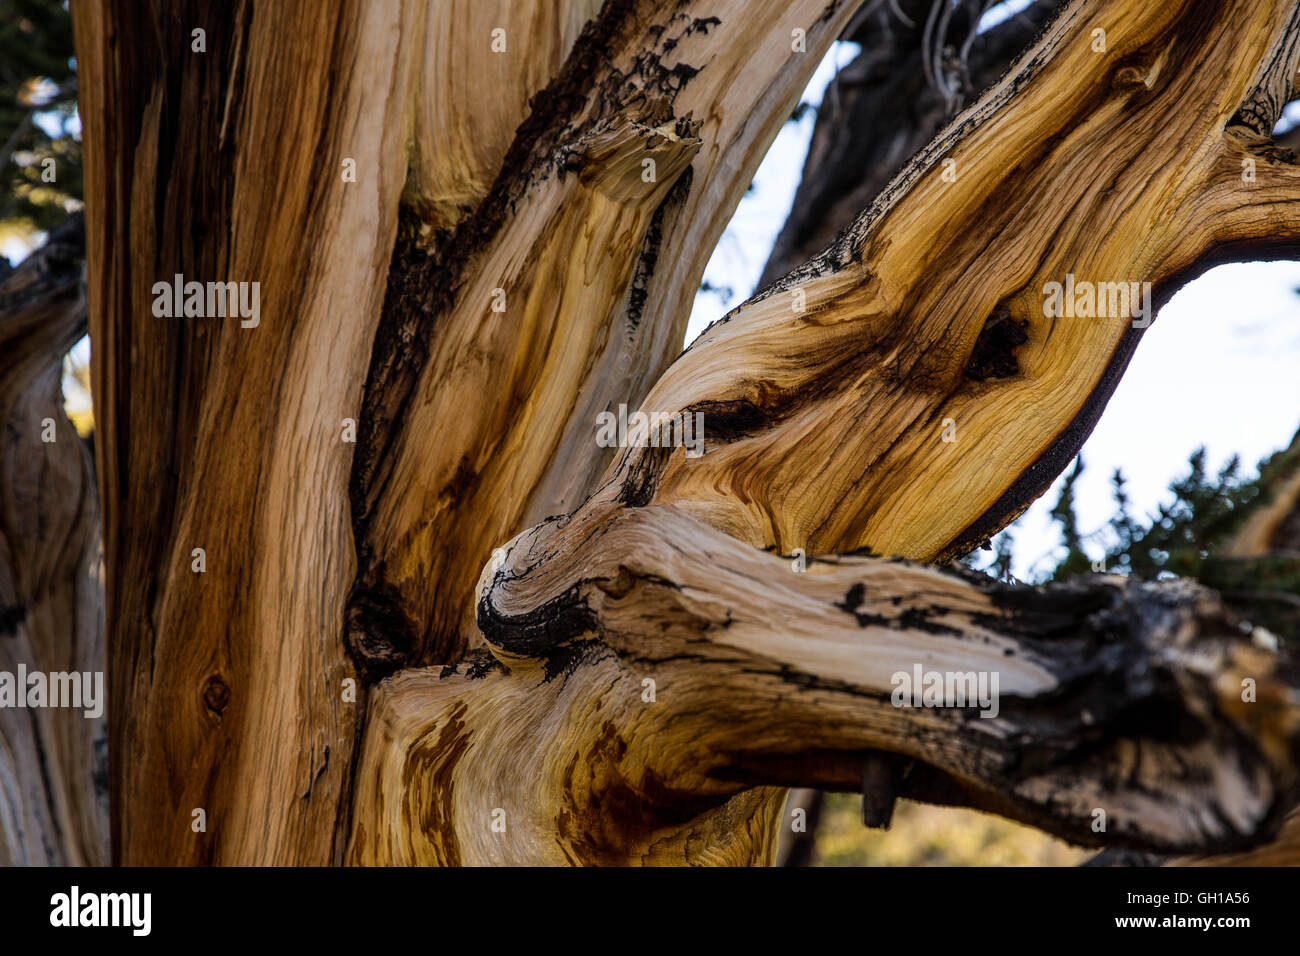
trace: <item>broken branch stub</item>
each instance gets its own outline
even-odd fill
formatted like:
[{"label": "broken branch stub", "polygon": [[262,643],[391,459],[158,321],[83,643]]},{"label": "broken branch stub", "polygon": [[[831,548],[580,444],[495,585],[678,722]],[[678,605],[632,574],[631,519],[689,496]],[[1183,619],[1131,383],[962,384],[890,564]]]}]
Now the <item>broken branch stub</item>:
[{"label": "broken branch stub", "polygon": [[[378,832],[407,834],[403,846],[378,846],[357,832],[353,850],[359,862],[421,862],[440,856],[454,842],[463,863],[505,847],[479,840],[482,798],[527,815],[530,830],[508,841],[511,862],[633,862],[721,831],[742,805],[765,819],[773,787],[863,788],[863,757],[891,754],[915,763],[907,773],[890,771],[891,795],[997,811],[1083,845],[1118,845],[1165,852],[1246,847],[1278,824],[1295,781],[1300,730],[1294,687],[1281,678],[1277,652],[1255,645],[1214,594],[1187,582],[1144,584],[1109,577],[1036,589],[906,563],[854,556],[814,562],[793,574],[788,560],[744,545],[672,507],[650,507],[549,522],[516,540],[480,592],[479,622],[496,658],[464,670],[428,671],[380,686],[376,705],[389,738],[363,773],[366,812],[382,823]],[[729,837],[733,862],[764,858],[770,844],[742,829]],[[422,740],[457,739],[463,753],[428,767]],[[446,787],[455,801],[433,825],[415,794],[433,795]],[[533,772],[484,778],[484,767],[521,763]],[[892,798],[871,805],[873,821],[886,822]],[[492,699],[493,707],[466,706],[470,688]],[[1257,702],[1243,703],[1241,680],[1253,680]],[[564,820],[604,821],[594,834]]]}]

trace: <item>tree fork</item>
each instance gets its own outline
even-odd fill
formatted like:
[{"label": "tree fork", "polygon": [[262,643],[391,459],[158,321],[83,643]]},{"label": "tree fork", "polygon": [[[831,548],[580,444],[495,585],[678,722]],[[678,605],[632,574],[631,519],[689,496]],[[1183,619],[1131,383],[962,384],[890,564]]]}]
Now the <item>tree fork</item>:
[{"label": "tree fork", "polygon": [[[1216,258],[1300,243],[1300,192],[1293,158],[1266,138],[1296,67],[1296,4],[1115,1],[1068,5],[1016,67],[911,163],[836,244],[729,315],[670,366],[711,244],[819,57],[852,15],[855,3],[608,2],[582,42],[579,15],[551,16],[535,71],[504,89],[479,148],[461,142],[439,168],[445,102],[464,108],[470,87],[439,83],[443,30],[486,25],[405,6],[340,4],[328,10],[290,1],[217,15],[199,5],[77,4],[74,15],[86,130],[87,231],[113,695],[132,704],[112,713],[113,775],[115,856],[124,862],[598,862],[746,862],[770,858],[783,786],[861,787],[864,751],[898,752],[917,763],[899,793],[985,807],[1078,838],[1091,821],[1090,795],[1109,801],[1108,842],[1180,852],[1244,848],[1275,826],[1294,773],[1293,694],[1274,651],[1252,644],[1210,591],[1100,581],[1043,592],[1006,592],[915,566],[844,556],[796,578],[773,554],[874,551],[941,561],[1015,517],[1082,442],[1137,341],[1131,315],[1045,322],[1040,289],[1063,276],[1151,281],[1158,297]],[[884,667],[931,647],[964,671],[995,647],[1012,690],[998,718],[892,707]],[[174,274],[261,281],[268,320],[255,330],[151,320],[149,283]],[[689,463],[678,449],[596,449],[590,422],[622,397],[652,412],[706,414],[709,454]],[[1256,674],[1269,705],[1242,712],[1221,682]],[[665,168],[654,182],[628,177],[638,142]],[[355,707],[339,698],[344,680],[384,676]],[[1121,769],[1174,795],[1163,805],[1126,786]],[[412,280],[457,262],[444,296]],[[1094,725],[1042,698],[1051,687],[1087,709]],[[358,455],[336,438],[341,421],[361,418]],[[334,164],[349,155],[369,178],[345,186]],[[495,545],[531,526],[501,551],[476,592],[473,579]],[[187,57],[190,26],[208,29],[207,54]],[[510,207],[510,229],[483,228],[496,201]],[[206,835],[187,826],[192,807],[208,811]],[[788,607],[783,618],[758,613],[773,594]],[[208,571],[191,573],[192,548],[207,549]],[[808,56],[791,55],[793,30],[805,31]],[[800,614],[829,625],[820,642]],[[270,200],[264,170],[281,170]]]},{"label": "tree fork", "polygon": [[[1294,770],[1294,690],[1283,679],[1270,684],[1269,707],[1242,713],[1234,674],[1281,666],[1246,639],[1216,596],[1191,586],[1080,584],[1047,598],[1006,596],[1010,606],[1039,608],[1051,633],[1104,647],[1135,664],[1128,682],[1155,658],[1171,669],[1156,684],[1107,685],[1117,674],[1068,657],[1047,668],[1056,687],[1090,672],[1115,695],[1084,693],[1070,727],[1017,759],[1018,772],[1046,772],[1048,782],[996,777],[996,757],[957,767],[938,757],[970,749],[971,741],[923,754],[902,727],[875,734],[854,720],[838,747],[741,755],[732,747],[780,745],[782,732],[759,719],[782,696],[763,684],[764,664],[776,686],[810,686],[825,712],[782,714],[816,741],[841,728],[812,633],[786,640],[767,632],[743,649],[710,633],[735,634],[737,593],[669,572],[692,541],[708,541],[710,571],[724,576],[766,549],[820,554],[864,548],[941,561],[1013,518],[1055,475],[1054,459],[1077,451],[1140,335],[1129,313],[1074,323],[1040,321],[1043,283],[1067,274],[1128,279],[1135,261],[1161,297],[1201,265],[1253,246],[1294,247],[1300,225],[1296,167],[1242,120],[1285,100],[1271,92],[1296,71],[1296,10],[1192,2],[1159,8],[1119,2],[1066,7],[1014,69],[909,165],[835,245],[714,325],[662,376],[641,407],[669,415],[705,413],[711,445],[700,461],[661,449],[625,448],[586,504],[569,518],[538,525],[506,548],[513,571],[484,580],[478,624],[505,670],[485,666],[416,678],[380,688],[387,736],[369,739],[362,758],[368,829],[354,831],[351,860],[440,860],[450,840],[460,859],[651,860],[693,844],[705,858],[764,859],[771,841],[723,838],[717,821],[758,805],[771,818],[771,786],[861,787],[861,750],[902,750],[919,764],[901,794],[995,810],[1078,841],[1143,847],[1245,845],[1277,827]],[[592,763],[591,741],[570,715],[604,710],[595,684],[630,694],[620,664],[653,665],[659,653],[708,674],[713,719],[690,729],[690,759],[665,767],[631,724],[612,719],[616,759],[593,775],[636,793],[625,846],[555,828],[558,794],[575,795],[563,774],[529,811],[522,836],[490,845],[459,796],[419,838],[396,784],[414,772],[401,755],[403,734],[431,735],[414,713],[434,714],[455,699],[455,735],[475,756],[441,768],[437,791],[480,792],[479,768],[522,758],[479,726],[519,701],[532,719],[560,727],[527,779],[546,780],[548,761]],[[989,382],[966,375],[988,320],[999,315],[1028,330]],[[1154,787],[1175,795],[1161,807],[1124,788],[1120,767],[1140,768],[1152,784],[1169,758],[1203,783],[1162,778]],[[654,809],[686,781],[689,792],[723,801],[682,824]],[[607,537],[634,520],[662,523],[615,563]],[[1095,761],[1046,767],[1094,732],[1109,742]],[[959,422],[976,447],[955,455],[935,434],[942,420]],[[1017,412],[1044,387],[1058,398],[1051,412],[1027,421]],[[1147,117],[1181,117],[1182,134],[1153,139]],[[1215,791],[1224,783],[1256,794],[1232,809]],[[1094,54],[1091,33],[1100,18],[1107,22],[1108,56]],[[633,575],[628,568],[666,542],[675,550]],[[1254,191],[1241,195],[1243,158],[1260,167]],[[770,596],[781,578],[773,569],[749,575]],[[967,671],[979,655],[966,641],[954,667]],[[943,158],[955,160],[963,188],[941,177]],[[1019,262],[1010,275],[976,267],[987,261]],[[1089,829],[1098,808],[1112,821],[1102,837]],[[862,593],[848,588],[840,599],[858,616]],[[1201,670],[1202,639],[1215,646],[1213,667]],[[909,632],[899,648],[918,654],[923,636]],[[713,534],[756,550],[734,555]],[[471,696],[458,685],[472,679],[491,683]],[[908,595],[893,582],[881,591],[906,604]],[[787,294],[802,291],[806,310],[790,309]],[[685,596],[691,593],[719,614],[703,615]],[[1034,648],[1068,646],[1025,634]],[[1094,804],[1062,807],[1062,792]],[[929,640],[924,609],[910,608]],[[799,616],[777,612],[780,632]],[[1113,709],[1128,697],[1149,708]],[[712,734],[723,753],[703,751]],[[1033,656],[1018,646],[1007,661]]]}]

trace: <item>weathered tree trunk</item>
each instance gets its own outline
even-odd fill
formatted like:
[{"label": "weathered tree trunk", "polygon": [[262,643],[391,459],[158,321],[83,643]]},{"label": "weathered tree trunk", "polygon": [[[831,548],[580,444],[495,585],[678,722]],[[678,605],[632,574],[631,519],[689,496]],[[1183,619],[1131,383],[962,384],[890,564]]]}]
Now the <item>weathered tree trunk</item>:
[{"label": "weathered tree trunk", "polygon": [[[1148,585],[1103,579],[1038,592],[852,552],[941,561],[984,539],[1040,494],[1090,430],[1140,335],[1130,316],[1045,320],[1040,289],[1070,273],[1096,281],[1151,280],[1159,297],[1217,258],[1294,249],[1300,237],[1300,174],[1267,137],[1297,68],[1297,4],[1072,2],[1011,72],[922,151],[833,245],[730,315],[675,361],[692,297],[713,244],[798,93],[859,4],[803,0],[537,2],[200,4],[196,2],[73,2],[85,143],[88,271],[109,641],[114,858],[126,863],[751,862],[770,860],[785,786],[866,789],[878,815],[900,794],[997,810],[1075,840],[1175,852],[1236,850],[1270,836],[1296,783],[1298,733],[1285,659],[1249,638],[1214,593],[1187,583]],[[890,674],[919,665],[1001,674],[1000,714],[891,706]],[[602,448],[592,437],[596,414],[623,404],[669,415],[704,415],[706,455],[655,447]],[[157,317],[154,286],[183,280],[260,283],[260,319]],[[1261,706],[1240,702],[1241,677],[1258,681]],[[795,549],[817,559],[792,574]]]},{"label": "weathered tree trunk", "polygon": [[[653,3],[612,3],[589,25],[571,3],[415,5],[285,4],[217,10],[198,4],[78,4],[74,11],[85,130],[92,324],[114,698],[132,703],[113,710],[114,847],[122,862],[331,862],[347,837],[350,778],[367,695],[344,701],[347,678],[373,679],[403,664],[455,659],[472,637],[472,582],[493,544],[559,506],[573,507],[608,453],[590,443],[590,419],[615,396],[634,399],[678,350],[690,297],[712,244],[763,152],[852,6],[824,18],[821,3],[711,4],[705,13]],[[152,286],[177,274],[199,281],[260,281],[262,322],[160,320],[151,315]],[[341,440],[347,418],[362,420],[350,515],[347,489],[353,446]],[[768,69],[739,75],[755,51],[739,39],[742,24],[761,38]],[[666,205],[665,198],[694,155],[690,191]],[[789,56],[792,30],[807,30],[807,54]],[[508,312],[490,312],[495,287],[507,289]],[[641,156],[657,160],[654,182],[643,183]],[[598,228],[577,252],[571,239],[589,224]],[[342,180],[343,160],[356,159],[356,183]],[[506,53],[491,51],[495,28],[505,29]],[[353,588],[353,524],[361,580]],[[194,29],[205,31],[205,53],[194,52]],[[703,129],[711,139],[707,155],[695,156]]]},{"label": "weathered tree trunk", "polygon": [[[83,237],[80,216],[75,216],[0,284],[0,419],[4,444],[0,474],[0,672],[76,673],[78,681],[104,671],[101,565],[97,500],[90,454],[64,413],[61,384],[63,357],[85,330],[86,308],[82,288]],[[0,708],[0,865],[104,864],[108,856],[107,748],[103,684],[92,708],[16,707],[13,699]],[[17,689],[26,701],[25,681]]]},{"label": "weathered tree trunk", "polygon": [[[406,169],[405,122],[414,86],[408,73],[421,27],[410,5],[342,3],[77,3],[73,10],[84,131],[88,270],[110,661],[114,858],[124,863],[329,863],[346,828],[350,765],[363,707],[343,700],[344,681],[356,675],[339,635],[353,560],[346,492],[352,447],[342,442],[344,418],[357,417],[374,321],[381,305]],[[157,318],[152,287],[178,274],[188,281],[259,281],[260,322],[246,329],[237,318]],[[340,178],[344,158],[356,160],[357,183]]]}]

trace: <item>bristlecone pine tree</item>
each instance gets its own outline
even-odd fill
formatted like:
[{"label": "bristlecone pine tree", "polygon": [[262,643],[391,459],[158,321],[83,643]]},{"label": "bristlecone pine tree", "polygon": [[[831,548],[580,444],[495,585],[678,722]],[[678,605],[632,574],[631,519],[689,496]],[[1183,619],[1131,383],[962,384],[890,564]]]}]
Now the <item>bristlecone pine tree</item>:
[{"label": "bristlecone pine tree", "polygon": [[[1046,284],[1151,282],[1157,304],[1199,271],[1227,259],[1283,257],[1300,249],[1300,166],[1271,135],[1300,67],[1300,3],[1295,0],[1072,0],[975,37],[985,4],[808,0],[476,0],[200,3],[195,0],[72,0],[78,99],[84,131],[84,258],[76,219],[0,285],[4,470],[0,491],[0,669],[108,670],[107,726],[61,710],[0,710],[0,854],[5,862],[372,864],[735,864],[773,861],[787,787],[862,791],[866,821],[885,823],[898,796],[989,810],[1082,844],[1174,857],[1295,860],[1300,748],[1300,676],[1286,631],[1300,539],[1300,466],[1279,467],[1216,561],[1199,554],[1183,578],[1091,573],[1036,588],[952,565],[1011,521],[1067,466],[1098,417],[1144,330],[1124,308],[1046,315]],[[824,113],[854,109],[900,130],[862,145],[860,124],[819,128],[804,185],[761,290],[678,355],[693,297],[720,232],[824,53],[847,30],[864,45],[860,76],[837,81]],[[894,674],[914,670],[998,675],[999,708],[893,706]],[[157,284],[258,283],[258,318],[158,315]],[[94,461],[59,409],[60,360],[87,322],[93,349]],[[599,417],[620,407],[703,425],[704,451],[600,439]]]}]

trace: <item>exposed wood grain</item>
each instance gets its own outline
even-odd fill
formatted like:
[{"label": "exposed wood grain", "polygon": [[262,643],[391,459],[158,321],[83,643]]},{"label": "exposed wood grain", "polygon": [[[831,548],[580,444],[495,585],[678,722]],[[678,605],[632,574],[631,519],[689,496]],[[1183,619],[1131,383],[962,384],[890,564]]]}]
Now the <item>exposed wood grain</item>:
[{"label": "exposed wood grain", "polygon": [[[3,445],[0,473],[0,670],[16,681],[20,666],[29,674],[75,673],[99,679],[98,714],[88,717],[88,707],[15,708],[12,700],[0,709],[0,865],[103,865],[108,857],[107,756],[101,568],[97,497],[90,453],[64,413],[61,383],[63,358],[86,328],[86,305],[81,285],[84,244],[81,216],[74,216],[0,284],[0,420]],[[25,680],[17,692],[27,698]]]},{"label": "exposed wood grain", "polygon": [[527,117],[529,99],[546,86],[559,70],[587,20],[599,10],[602,0],[450,0],[425,5],[423,52],[418,70],[413,75],[413,141],[409,155],[410,171],[403,200],[418,212],[425,242],[436,242],[436,234],[450,231],[477,207],[489,190],[513,140],[517,126]]},{"label": "exposed wood grain", "polygon": [[[1300,230],[1300,186],[1293,158],[1260,136],[1296,67],[1297,7],[1190,1],[1158,6],[1118,1],[1068,5],[1014,69],[920,154],[832,247],[716,324],[661,377],[641,406],[650,413],[704,414],[707,455],[688,459],[682,449],[625,447],[582,508],[518,536],[481,575],[478,621],[497,660],[389,679],[375,700],[382,717],[363,749],[353,861],[656,861],[655,846],[694,846],[692,834],[714,834],[750,786],[862,787],[864,752],[895,752],[915,762],[899,793],[995,810],[1082,843],[1155,848],[1244,847],[1280,824],[1295,772],[1297,714],[1288,680],[1265,676],[1264,707],[1242,704],[1241,675],[1279,674],[1284,665],[1267,646],[1254,646],[1213,594],[1190,585],[1088,584],[991,596],[997,587],[903,565],[840,556],[834,573],[794,575],[773,555],[863,549],[938,560],[964,550],[1023,510],[1088,433],[1139,337],[1132,314],[1074,318],[1044,316],[1045,283],[1076,274],[1090,282],[1151,282],[1156,305],[1178,283],[1220,256],[1295,246]],[[889,675],[919,658],[946,670],[999,672],[1009,709],[989,721],[888,705]],[[412,755],[436,733],[462,757],[425,770]],[[673,688],[671,706],[642,706],[639,677]],[[767,860],[771,841],[730,844],[727,859]],[[488,827],[494,808],[522,823],[511,838]],[[761,817],[771,819],[782,795],[765,789]],[[539,737],[506,735],[505,727],[545,726]],[[1104,22],[1108,48],[1095,52],[1092,31]],[[419,816],[433,794],[442,798],[437,818]],[[1090,826],[1101,808],[1110,822],[1101,836]],[[505,769],[523,760],[531,771],[513,780]],[[1256,179],[1242,179],[1243,159],[1256,162]],[[944,178],[944,158],[956,161],[957,180]],[[564,774],[582,768],[581,788]]]},{"label": "exposed wood grain", "polygon": [[[357,419],[369,345],[377,323],[405,178],[408,101],[423,8],[411,3],[84,3],[73,7],[85,142],[89,298],[107,580],[112,696],[125,704],[110,711],[115,857],[123,863],[328,863],[335,859],[335,829],[346,825],[347,786],[361,703],[343,700],[343,680],[356,676],[341,640],[343,606],[353,566],[346,485],[354,446],[341,441],[344,418]],[[152,285],[178,273],[190,280],[260,282],[260,324],[244,329],[237,318],[155,318]],[[191,29],[206,29],[206,52],[192,51]],[[343,159],[356,159],[356,182],[343,181]],[[194,572],[195,548],[205,549],[206,571]],[[206,813],[206,830],[195,832],[199,809]]]},{"label": "exposed wood grain", "polygon": [[[1237,851],[1270,835],[1296,782],[1296,710],[1283,656],[1251,641],[1213,593],[1193,585],[1097,581],[1034,592],[849,553],[792,575],[787,554],[875,551],[942,560],[995,531],[1041,492],[1091,428],[1139,336],[1130,316],[1046,318],[1046,281],[1152,282],[1156,299],[1217,258],[1300,246],[1300,181],[1293,156],[1266,138],[1296,70],[1299,3],[1112,0],[1070,3],[1014,69],[925,149],[832,246],[719,323],[669,367],[711,245],[811,72],[857,3],[610,0],[577,32],[593,5],[425,3],[85,3],[73,7],[86,146],[87,236],[112,694],[114,857],[125,863],[738,863],[770,860],[784,786],[862,787],[866,752],[898,754],[897,794],[993,809],[1076,840],[1176,852]],[[1001,675],[1000,715],[891,706],[890,675],[912,662]],[[657,413],[702,413],[707,454],[597,444],[594,415],[624,402]],[[261,323],[152,315],[153,283],[173,277],[260,283]],[[473,130],[476,68],[493,98]],[[1261,706],[1240,705],[1240,675],[1259,680]],[[498,55],[481,32],[499,20],[508,46]],[[1089,826],[1099,804],[1112,821],[1104,839]],[[357,453],[340,435],[346,418],[359,421]],[[193,27],[207,29],[206,51],[190,49]]]},{"label": "exposed wood grain", "polygon": [[[942,128],[962,103],[950,104],[927,77],[922,62],[924,33],[929,11],[929,0],[902,0],[893,4],[867,4],[860,8],[841,38],[860,45],[860,52],[847,66],[841,67],[822,95],[798,187],[784,224],[773,245],[758,284],[759,288],[777,279],[826,247]],[[1057,3],[1041,0],[971,40],[962,85],[966,102],[998,80],[1053,15]],[[800,834],[783,827],[779,866],[805,866],[811,861],[823,798],[818,790],[792,789],[785,812],[787,825],[795,808],[805,810],[807,829]]]},{"label": "exposed wood grain", "polygon": [[[1187,3],[1153,6],[1123,3],[1067,6],[1015,68],[911,163],[836,244],[711,327],[662,377],[642,404],[655,413],[704,412],[708,451],[701,460],[631,448],[617,464],[617,492],[655,501],[687,502],[716,526],[761,547],[815,554],[867,548],[937,561],[963,553],[1021,512],[1049,483],[1086,437],[1141,336],[1131,315],[1046,318],[1044,286],[1072,275],[1090,282],[1150,282],[1155,306],[1200,267],[1226,256],[1294,246],[1300,233],[1300,177],[1292,157],[1231,122],[1267,75],[1269,58],[1281,56],[1294,72],[1297,11],[1292,5]],[[1015,323],[1025,340],[983,338],[986,326]],[[1092,52],[1090,30],[1107,23],[1108,53]],[[1015,370],[972,378],[973,364]],[[1242,182],[1243,159],[1256,161],[1256,181]],[[942,159],[956,161],[957,181],[944,181]]]},{"label": "exposed wood grain", "polygon": [[[793,785],[859,790],[869,754],[899,754],[896,795],[971,806],[1016,817],[1082,845],[1108,843],[1146,848],[1242,847],[1280,822],[1300,752],[1300,714],[1276,653],[1254,645],[1212,594],[1185,582],[1150,586],[1108,577],[1039,589],[1006,586],[897,561],[847,556],[793,573],[787,560],[752,548],[672,508],[651,506],[600,519],[551,522],[515,541],[504,565],[484,577],[479,619],[495,656],[461,668],[408,672],[381,685],[359,780],[358,818],[350,859],[366,863],[610,863],[753,861],[770,859],[773,833],[740,828],[723,849],[716,844],[743,807],[770,823],[784,796],[764,788]],[[1000,706],[912,707],[894,702],[895,675],[916,669],[997,675]],[[1256,677],[1261,703],[1253,708],[1240,701],[1240,677]],[[489,827],[498,807],[510,823],[504,834]],[[1098,807],[1107,814],[1104,834],[1091,829]]]},{"label": "exposed wood grain", "polygon": [[[650,0],[608,2],[577,43],[563,70],[537,98],[482,206],[430,255],[423,249],[430,224],[407,215],[371,368],[352,491],[361,571],[350,608],[351,643],[379,674],[401,663],[450,663],[476,642],[470,594],[477,570],[499,544],[521,528],[579,505],[612,455],[593,441],[597,413],[638,402],[680,348],[693,295],[714,244],[763,155],[823,55],[857,5],[819,0],[697,0],[676,4]],[[643,139],[619,155],[602,153],[593,140],[616,128],[642,129]],[[654,183],[641,182],[646,158],[656,163]],[[807,31],[801,53],[794,50],[794,30]]]},{"label": "exposed wood grain", "polygon": [[[952,116],[944,96],[928,81],[922,66],[922,45],[929,7],[929,0],[902,0],[895,5],[863,6],[844,38],[862,46],[858,56],[838,72],[822,96],[800,181],[788,216],[774,244],[758,284],[762,288],[823,250],[859,215],[906,164],[940,132]],[[1012,60],[1026,48],[1051,17],[1057,4],[1049,0],[1040,0],[972,40],[967,63],[968,102],[1003,76]],[[894,12],[897,8],[910,20],[906,23]]]}]

